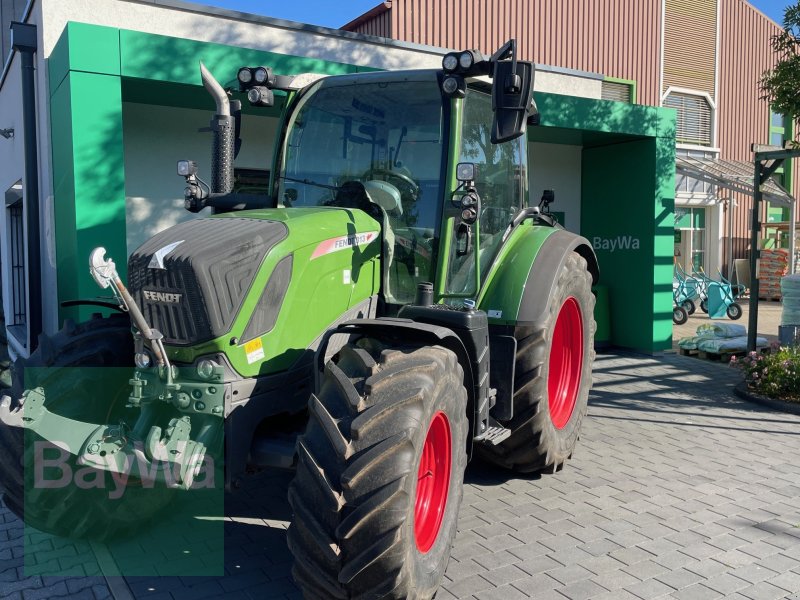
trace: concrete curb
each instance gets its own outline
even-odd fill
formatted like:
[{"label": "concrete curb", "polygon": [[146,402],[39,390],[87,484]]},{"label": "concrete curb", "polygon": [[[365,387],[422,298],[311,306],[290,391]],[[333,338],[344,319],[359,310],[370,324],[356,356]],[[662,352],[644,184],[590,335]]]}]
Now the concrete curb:
[{"label": "concrete curb", "polygon": [[734,394],[741,399],[762,405],[778,411],[798,415],[800,415],[800,403],[791,402],[771,399],[766,397],[755,394],[749,391],[745,382],[740,382],[734,388]]}]

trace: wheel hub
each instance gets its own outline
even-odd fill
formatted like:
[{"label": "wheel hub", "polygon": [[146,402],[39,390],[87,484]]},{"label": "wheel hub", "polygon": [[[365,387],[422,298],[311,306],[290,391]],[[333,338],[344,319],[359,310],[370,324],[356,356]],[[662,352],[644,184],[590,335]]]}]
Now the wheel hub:
[{"label": "wheel hub", "polygon": [[414,518],[414,531],[417,548],[420,552],[427,553],[436,541],[444,515],[448,496],[452,458],[451,432],[448,417],[441,411],[435,414],[430,424],[423,447],[418,470]]},{"label": "wheel hub", "polygon": [[561,430],[569,421],[572,415],[580,386],[583,364],[583,323],[580,307],[576,299],[570,295],[560,308],[553,333],[548,372],[548,397],[550,416],[554,426]]}]

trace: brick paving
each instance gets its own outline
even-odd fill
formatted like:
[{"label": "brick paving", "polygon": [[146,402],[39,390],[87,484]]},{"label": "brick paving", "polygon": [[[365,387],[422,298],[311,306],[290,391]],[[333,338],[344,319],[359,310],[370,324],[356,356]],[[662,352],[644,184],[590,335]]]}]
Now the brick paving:
[{"label": "brick paving", "polygon": [[[624,600],[674,599],[678,600],[800,598],[800,418],[737,400],[730,392],[739,374],[719,364],[671,355],[656,358],[626,355],[599,355],[595,367],[595,385],[578,450],[565,469],[556,475],[518,477],[475,463],[468,468],[456,542],[439,599],[465,598],[514,600],[518,598]],[[285,497],[290,473],[264,473],[248,480],[241,492],[226,498],[225,577],[128,577],[120,595],[151,600],[218,598],[300,598],[290,576],[290,559],[284,535],[291,513]],[[14,598],[106,598],[110,593],[102,578],[23,578],[21,571],[22,526],[4,509],[0,511],[0,596]]]}]

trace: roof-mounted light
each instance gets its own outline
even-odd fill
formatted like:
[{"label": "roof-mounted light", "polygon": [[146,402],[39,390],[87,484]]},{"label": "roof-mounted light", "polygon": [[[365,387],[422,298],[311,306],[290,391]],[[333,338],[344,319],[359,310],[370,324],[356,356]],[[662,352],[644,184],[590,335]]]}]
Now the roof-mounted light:
[{"label": "roof-mounted light", "polygon": [[256,106],[264,106],[268,107],[274,105],[274,95],[272,91],[266,87],[260,86],[256,86],[249,89],[247,93],[247,98],[251,105]]},{"label": "roof-mounted light", "polygon": [[269,73],[267,69],[263,67],[257,67],[253,72],[253,79],[257,84],[262,85],[267,81]]},{"label": "roof-mounted light", "polygon": [[450,53],[445,55],[442,62],[443,69],[448,72],[453,72],[458,68],[459,64],[459,56],[455,53]]},{"label": "roof-mounted light", "polygon": [[459,75],[449,74],[444,76],[441,84],[443,93],[447,96],[461,98],[465,97],[466,87],[465,79]]},{"label": "roof-mounted light", "polygon": [[244,67],[238,70],[237,78],[241,85],[247,85],[252,81],[253,77],[252,71],[248,67]]}]

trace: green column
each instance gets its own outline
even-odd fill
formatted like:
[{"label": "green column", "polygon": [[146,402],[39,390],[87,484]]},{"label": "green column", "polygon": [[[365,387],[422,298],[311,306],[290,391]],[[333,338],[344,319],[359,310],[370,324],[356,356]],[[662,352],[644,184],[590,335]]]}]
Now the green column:
[{"label": "green column", "polygon": [[[57,275],[59,301],[92,297],[109,293],[100,290],[89,275],[87,257],[95,246],[105,246],[108,255],[114,258],[121,276],[125,277],[127,252],[126,248],[125,189],[122,128],[122,108],[118,30],[70,23],[63,34],[48,62],[51,91],[50,106]],[[60,308],[60,317],[84,321],[96,308]]]}]

